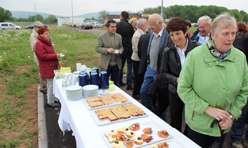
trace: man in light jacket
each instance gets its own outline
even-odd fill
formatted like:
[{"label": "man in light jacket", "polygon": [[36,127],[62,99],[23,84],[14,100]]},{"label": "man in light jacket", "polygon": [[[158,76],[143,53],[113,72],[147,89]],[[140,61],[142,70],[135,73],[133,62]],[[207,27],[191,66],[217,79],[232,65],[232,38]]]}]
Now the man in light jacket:
[{"label": "man in light jacket", "polygon": [[[43,25],[40,21],[36,21],[35,23],[34,21],[33,27],[33,31],[30,37],[30,43],[32,50],[34,53],[34,61],[37,65],[39,68],[39,63],[37,57],[35,53],[35,45],[38,39],[37,38],[38,34],[39,35],[37,31],[38,31],[39,28],[43,26]],[[47,93],[46,80],[40,77],[40,73],[39,75],[40,81],[40,91],[46,94]]]}]

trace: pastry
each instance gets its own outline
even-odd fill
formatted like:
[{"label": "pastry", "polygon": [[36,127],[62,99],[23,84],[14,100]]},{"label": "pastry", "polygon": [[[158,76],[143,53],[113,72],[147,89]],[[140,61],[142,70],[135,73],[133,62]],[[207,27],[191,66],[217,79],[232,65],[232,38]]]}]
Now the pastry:
[{"label": "pastry", "polygon": [[140,124],[139,123],[135,123],[129,126],[130,131],[131,130],[136,131],[140,129]]},{"label": "pastry", "polygon": [[112,143],[113,148],[124,148],[124,146],[118,141],[116,141]]},{"label": "pastry", "polygon": [[149,146],[149,148],[158,148],[158,146],[156,145],[153,145]]},{"label": "pastry", "polygon": [[107,132],[105,132],[105,136],[108,137],[111,135],[114,135],[118,132],[115,130],[111,130]]},{"label": "pastry", "polygon": [[145,133],[141,135],[141,137],[143,140],[144,141],[148,143],[153,139],[152,136],[149,136]]},{"label": "pastry", "polygon": [[128,139],[122,134],[124,133],[119,133],[119,132],[115,134],[116,139],[119,141],[123,141],[124,139]]},{"label": "pastry", "polygon": [[88,103],[91,102],[101,101],[101,99],[97,96],[93,97],[86,98],[86,100]]},{"label": "pastry", "polygon": [[147,134],[152,134],[152,129],[150,128],[145,128],[144,127],[143,132]]},{"label": "pastry", "polygon": [[124,133],[126,134],[128,138],[130,138],[136,135],[135,134],[133,131],[129,130]]},{"label": "pastry", "polygon": [[128,127],[122,127],[124,128],[120,128],[116,130],[120,133],[124,133],[127,128],[128,130]]},{"label": "pastry", "polygon": [[167,131],[165,130],[162,130],[158,131],[158,136],[162,138],[167,138],[169,135]]},{"label": "pastry", "polygon": [[169,148],[169,145],[165,142],[160,143],[158,144],[158,148]]},{"label": "pastry", "polygon": [[115,135],[110,135],[108,137],[108,141],[111,143],[113,143],[118,140],[116,139]]},{"label": "pastry", "polygon": [[130,139],[133,139],[135,144],[140,145],[144,144],[143,143],[143,139],[141,137],[137,136],[134,136]]},{"label": "pastry", "polygon": [[132,148],[134,144],[134,140],[132,139],[128,139],[130,138],[123,140],[123,144],[128,148]]}]

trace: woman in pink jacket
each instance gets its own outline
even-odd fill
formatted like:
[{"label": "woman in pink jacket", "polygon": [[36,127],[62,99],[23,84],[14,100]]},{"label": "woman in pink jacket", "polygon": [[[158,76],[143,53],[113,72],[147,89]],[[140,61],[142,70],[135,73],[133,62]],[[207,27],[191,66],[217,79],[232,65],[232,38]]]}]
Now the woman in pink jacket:
[{"label": "woman in pink jacket", "polygon": [[39,63],[39,67],[41,78],[42,78],[46,79],[47,83],[47,105],[50,107],[58,107],[59,105],[59,103],[57,103],[53,94],[53,79],[55,75],[53,71],[58,69],[58,59],[56,58],[60,57],[60,54],[59,53],[55,53],[52,45],[51,40],[49,37],[49,29],[44,27],[40,27],[38,31],[39,36],[37,37],[38,39],[35,46],[35,52],[38,58]]}]

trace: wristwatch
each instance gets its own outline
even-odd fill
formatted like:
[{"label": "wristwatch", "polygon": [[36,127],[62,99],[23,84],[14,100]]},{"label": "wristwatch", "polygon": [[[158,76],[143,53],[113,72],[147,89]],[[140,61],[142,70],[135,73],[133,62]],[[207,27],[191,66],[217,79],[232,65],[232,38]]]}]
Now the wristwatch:
[{"label": "wristwatch", "polygon": [[230,117],[233,122],[234,122],[234,118],[231,114]]}]

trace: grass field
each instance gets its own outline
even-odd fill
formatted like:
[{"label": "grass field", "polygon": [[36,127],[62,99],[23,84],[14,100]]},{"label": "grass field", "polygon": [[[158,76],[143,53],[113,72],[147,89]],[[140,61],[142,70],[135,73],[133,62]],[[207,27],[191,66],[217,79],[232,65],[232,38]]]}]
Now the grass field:
[{"label": "grass field", "polygon": [[[29,148],[37,147],[38,142],[37,101],[37,88],[39,83],[38,78],[38,69],[36,65],[33,61],[33,54],[29,42],[29,38],[32,30],[21,30],[15,31],[0,31],[0,105],[0,147],[31,147]],[[95,52],[95,48],[97,37],[97,35],[90,35],[85,33],[73,32],[69,30],[58,30],[54,29],[49,31],[51,40],[54,45],[55,52],[62,53],[66,55],[64,59],[61,61],[64,66],[68,66],[72,68],[72,72],[76,70],[76,63],[80,63],[84,64],[88,67],[99,66],[99,61],[98,59],[100,55]]]}]

